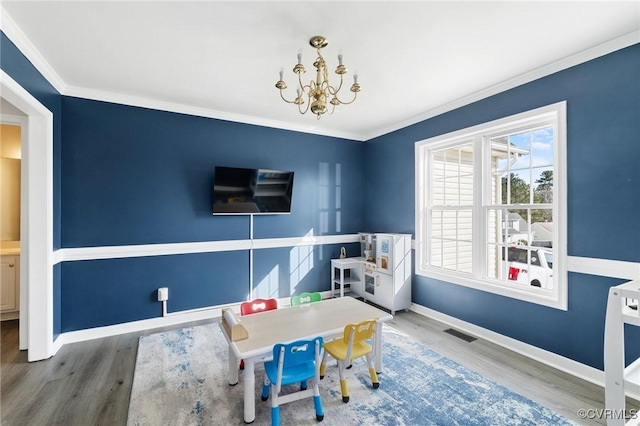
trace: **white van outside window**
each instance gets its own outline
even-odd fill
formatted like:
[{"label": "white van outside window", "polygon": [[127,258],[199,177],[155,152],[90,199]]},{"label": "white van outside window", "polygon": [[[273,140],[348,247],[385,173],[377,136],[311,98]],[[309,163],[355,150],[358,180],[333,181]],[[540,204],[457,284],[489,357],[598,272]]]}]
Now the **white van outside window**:
[{"label": "white van outside window", "polygon": [[553,284],[553,253],[550,249],[530,247],[508,247],[508,252],[507,263],[505,266],[508,276],[508,281],[523,285],[528,285],[545,289],[550,289]]}]

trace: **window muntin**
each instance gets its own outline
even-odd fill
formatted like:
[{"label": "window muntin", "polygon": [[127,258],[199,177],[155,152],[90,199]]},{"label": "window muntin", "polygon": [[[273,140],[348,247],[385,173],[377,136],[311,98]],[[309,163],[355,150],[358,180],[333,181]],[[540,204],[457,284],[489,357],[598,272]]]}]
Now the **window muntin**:
[{"label": "window muntin", "polygon": [[[559,270],[566,262],[553,262],[553,258],[566,258],[565,227],[563,220],[566,216],[565,127],[565,103],[561,103],[416,143],[416,273],[566,310],[566,268]],[[526,263],[504,261],[505,253],[521,249],[526,255]]]}]

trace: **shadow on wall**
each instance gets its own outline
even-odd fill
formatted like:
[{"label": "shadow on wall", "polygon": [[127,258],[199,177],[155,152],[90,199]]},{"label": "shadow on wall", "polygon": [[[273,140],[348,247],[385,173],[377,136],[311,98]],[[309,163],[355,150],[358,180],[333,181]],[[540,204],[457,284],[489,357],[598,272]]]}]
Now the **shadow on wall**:
[{"label": "shadow on wall", "polygon": [[[332,184],[330,163],[324,162],[319,163],[318,186],[318,213],[319,211],[318,223],[319,235],[324,235],[329,233],[332,209],[335,216],[335,233],[342,232],[341,220],[342,198],[342,170],[340,162],[335,164],[335,180]],[[331,192],[333,186],[333,206]]]}]

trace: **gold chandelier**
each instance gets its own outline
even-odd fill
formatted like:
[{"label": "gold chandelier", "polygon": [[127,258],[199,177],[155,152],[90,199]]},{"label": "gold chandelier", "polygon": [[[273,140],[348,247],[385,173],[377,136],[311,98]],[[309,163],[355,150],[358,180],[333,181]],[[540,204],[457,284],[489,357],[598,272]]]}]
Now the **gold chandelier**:
[{"label": "gold chandelier", "polygon": [[[334,112],[336,106],[342,104],[347,105],[355,101],[357,94],[360,90],[360,86],[357,82],[357,74],[354,74],[354,81],[350,88],[354,95],[350,101],[346,102],[338,98],[338,94],[342,88],[343,82],[343,77],[348,71],[342,62],[342,54],[338,55],[339,64],[334,72],[340,76],[340,81],[337,88],[329,83],[328,74],[326,63],[320,51],[323,47],[327,46],[328,42],[326,38],[322,36],[313,36],[309,42],[312,47],[316,48],[318,57],[313,64],[317,72],[315,81],[311,80],[309,84],[303,85],[302,78],[302,74],[306,72],[305,67],[301,64],[302,54],[298,53],[298,62],[292,70],[298,75],[298,80],[297,97],[292,101],[287,100],[283,94],[283,90],[287,88],[286,84],[283,80],[283,70],[280,71],[280,80],[276,83],[275,87],[279,89],[281,98],[286,102],[297,105],[300,113],[305,114],[310,108],[312,113],[316,115],[318,120],[328,111],[327,100],[332,106],[330,113]],[[306,101],[302,98],[307,98],[306,108],[301,107]]]}]

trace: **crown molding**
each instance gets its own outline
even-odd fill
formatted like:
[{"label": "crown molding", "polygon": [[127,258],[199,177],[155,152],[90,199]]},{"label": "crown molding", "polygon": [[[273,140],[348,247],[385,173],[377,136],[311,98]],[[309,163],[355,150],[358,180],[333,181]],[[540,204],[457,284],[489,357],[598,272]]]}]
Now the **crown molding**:
[{"label": "crown molding", "polygon": [[32,64],[59,93],[64,94],[67,89],[67,85],[57,73],[49,64],[39,51],[31,42],[7,12],[4,7],[0,4],[0,28],[5,34],[18,48],[21,52]]},{"label": "crown molding", "polygon": [[232,113],[205,108],[135,96],[112,92],[103,91],[72,86],[67,86],[63,95],[80,98],[158,110],[235,122],[266,127],[332,137],[348,139],[361,142],[365,140],[362,134],[329,130],[317,129],[311,126],[295,125],[291,123],[252,116]]},{"label": "crown molding", "polygon": [[470,104],[516,87],[547,76],[627,47],[640,43],[640,29],[633,32],[577,53],[557,61],[548,64],[498,84],[476,92],[443,105],[384,128],[378,129],[366,134],[364,140],[367,141],[375,138],[409,126]]}]

